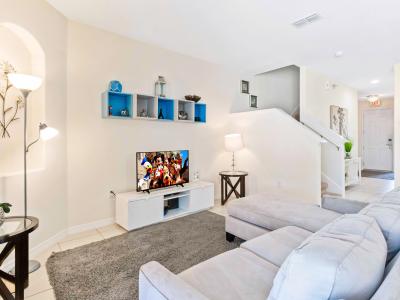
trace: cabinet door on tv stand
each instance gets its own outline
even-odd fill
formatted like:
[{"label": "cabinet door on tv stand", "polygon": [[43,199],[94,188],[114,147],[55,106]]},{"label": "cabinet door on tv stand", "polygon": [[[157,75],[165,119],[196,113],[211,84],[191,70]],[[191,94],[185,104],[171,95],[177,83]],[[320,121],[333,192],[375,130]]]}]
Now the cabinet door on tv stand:
[{"label": "cabinet door on tv stand", "polygon": [[214,187],[212,185],[200,188],[191,190],[190,206],[190,210],[195,211],[203,209],[206,209],[214,206]]},{"label": "cabinet door on tv stand", "polygon": [[163,215],[164,205],[162,197],[151,197],[146,199],[129,202],[128,216],[129,230],[135,229],[159,222],[163,219]]}]

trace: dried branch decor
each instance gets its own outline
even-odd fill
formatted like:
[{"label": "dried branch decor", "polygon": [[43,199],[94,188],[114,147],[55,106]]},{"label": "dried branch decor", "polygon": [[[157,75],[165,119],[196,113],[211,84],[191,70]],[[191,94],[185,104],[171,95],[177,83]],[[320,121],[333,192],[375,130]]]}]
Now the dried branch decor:
[{"label": "dried branch decor", "polygon": [[21,96],[16,97],[14,106],[8,106],[6,102],[7,98],[7,94],[12,86],[9,82],[7,74],[15,72],[15,68],[11,64],[6,61],[0,61],[0,102],[1,100],[0,107],[1,107],[0,114],[0,133],[2,138],[11,138],[10,134],[8,130],[11,124],[19,119],[17,116],[18,112],[23,106],[23,101]]}]

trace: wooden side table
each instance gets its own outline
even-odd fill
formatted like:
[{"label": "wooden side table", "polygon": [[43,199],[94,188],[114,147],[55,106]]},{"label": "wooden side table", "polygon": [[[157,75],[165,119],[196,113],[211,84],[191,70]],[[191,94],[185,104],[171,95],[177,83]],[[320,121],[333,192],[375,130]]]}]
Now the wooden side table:
[{"label": "wooden side table", "polygon": [[[221,178],[221,205],[224,205],[232,194],[234,193],[237,199],[238,198],[245,197],[245,178],[248,174],[247,172],[241,171],[224,171],[219,173],[219,174]],[[231,181],[235,179],[233,178],[237,178],[237,180],[235,184]],[[230,188],[229,192],[228,188]],[[238,190],[239,187],[239,192]]]},{"label": "wooden side table", "polygon": [[[0,269],[0,295],[6,300],[11,300],[15,299],[20,300],[24,300],[24,290],[29,284],[28,276],[29,276],[28,268],[29,254],[29,234],[38,227],[38,219],[33,217],[6,217],[2,225],[0,225],[0,244],[7,243],[0,254],[0,266],[11,253],[14,248],[15,250],[15,276]],[[12,294],[2,280],[6,280],[16,285],[15,286],[15,298]]]}]

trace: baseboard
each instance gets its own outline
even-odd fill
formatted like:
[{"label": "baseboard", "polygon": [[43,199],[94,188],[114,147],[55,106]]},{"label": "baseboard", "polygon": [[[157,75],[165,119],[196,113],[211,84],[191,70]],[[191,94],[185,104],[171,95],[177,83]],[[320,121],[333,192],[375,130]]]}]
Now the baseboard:
[{"label": "baseboard", "polygon": [[67,233],[70,234],[74,234],[89,230],[95,229],[101,227],[102,227],[113,224],[114,222],[114,218],[107,218],[105,219],[104,219],[96,221],[89,223],[77,225],[73,226],[68,228]]}]

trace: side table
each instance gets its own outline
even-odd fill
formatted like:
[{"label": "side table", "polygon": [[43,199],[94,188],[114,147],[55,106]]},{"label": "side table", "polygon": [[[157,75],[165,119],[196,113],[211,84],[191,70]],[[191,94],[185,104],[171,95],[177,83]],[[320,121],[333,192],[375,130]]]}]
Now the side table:
[{"label": "side table", "polygon": [[[38,219],[34,217],[10,217],[4,218],[4,222],[0,227],[0,244],[7,243],[0,254],[0,267],[15,248],[15,276],[2,270],[0,270],[0,295],[6,300],[24,300],[24,290],[29,284],[29,274],[28,270],[29,252],[29,234],[38,227]],[[15,298],[12,294],[3,281],[3,279],[15,284]]]},{"label": "side table", "polygon": [[[241,171],[223,171],[219,173],[219,174],[221,178],[221,205],[224,205],[232,194],[234,193],[237,199],[238,198],[245,197],[245,178],[248,174],[247,172]],[[237,178],[237,180],[235,184],[231,181],[235,179],[233,178]],[[228,188],[230,188],[229,192]],[[238,190],[239,187],[239,192]]]}]

